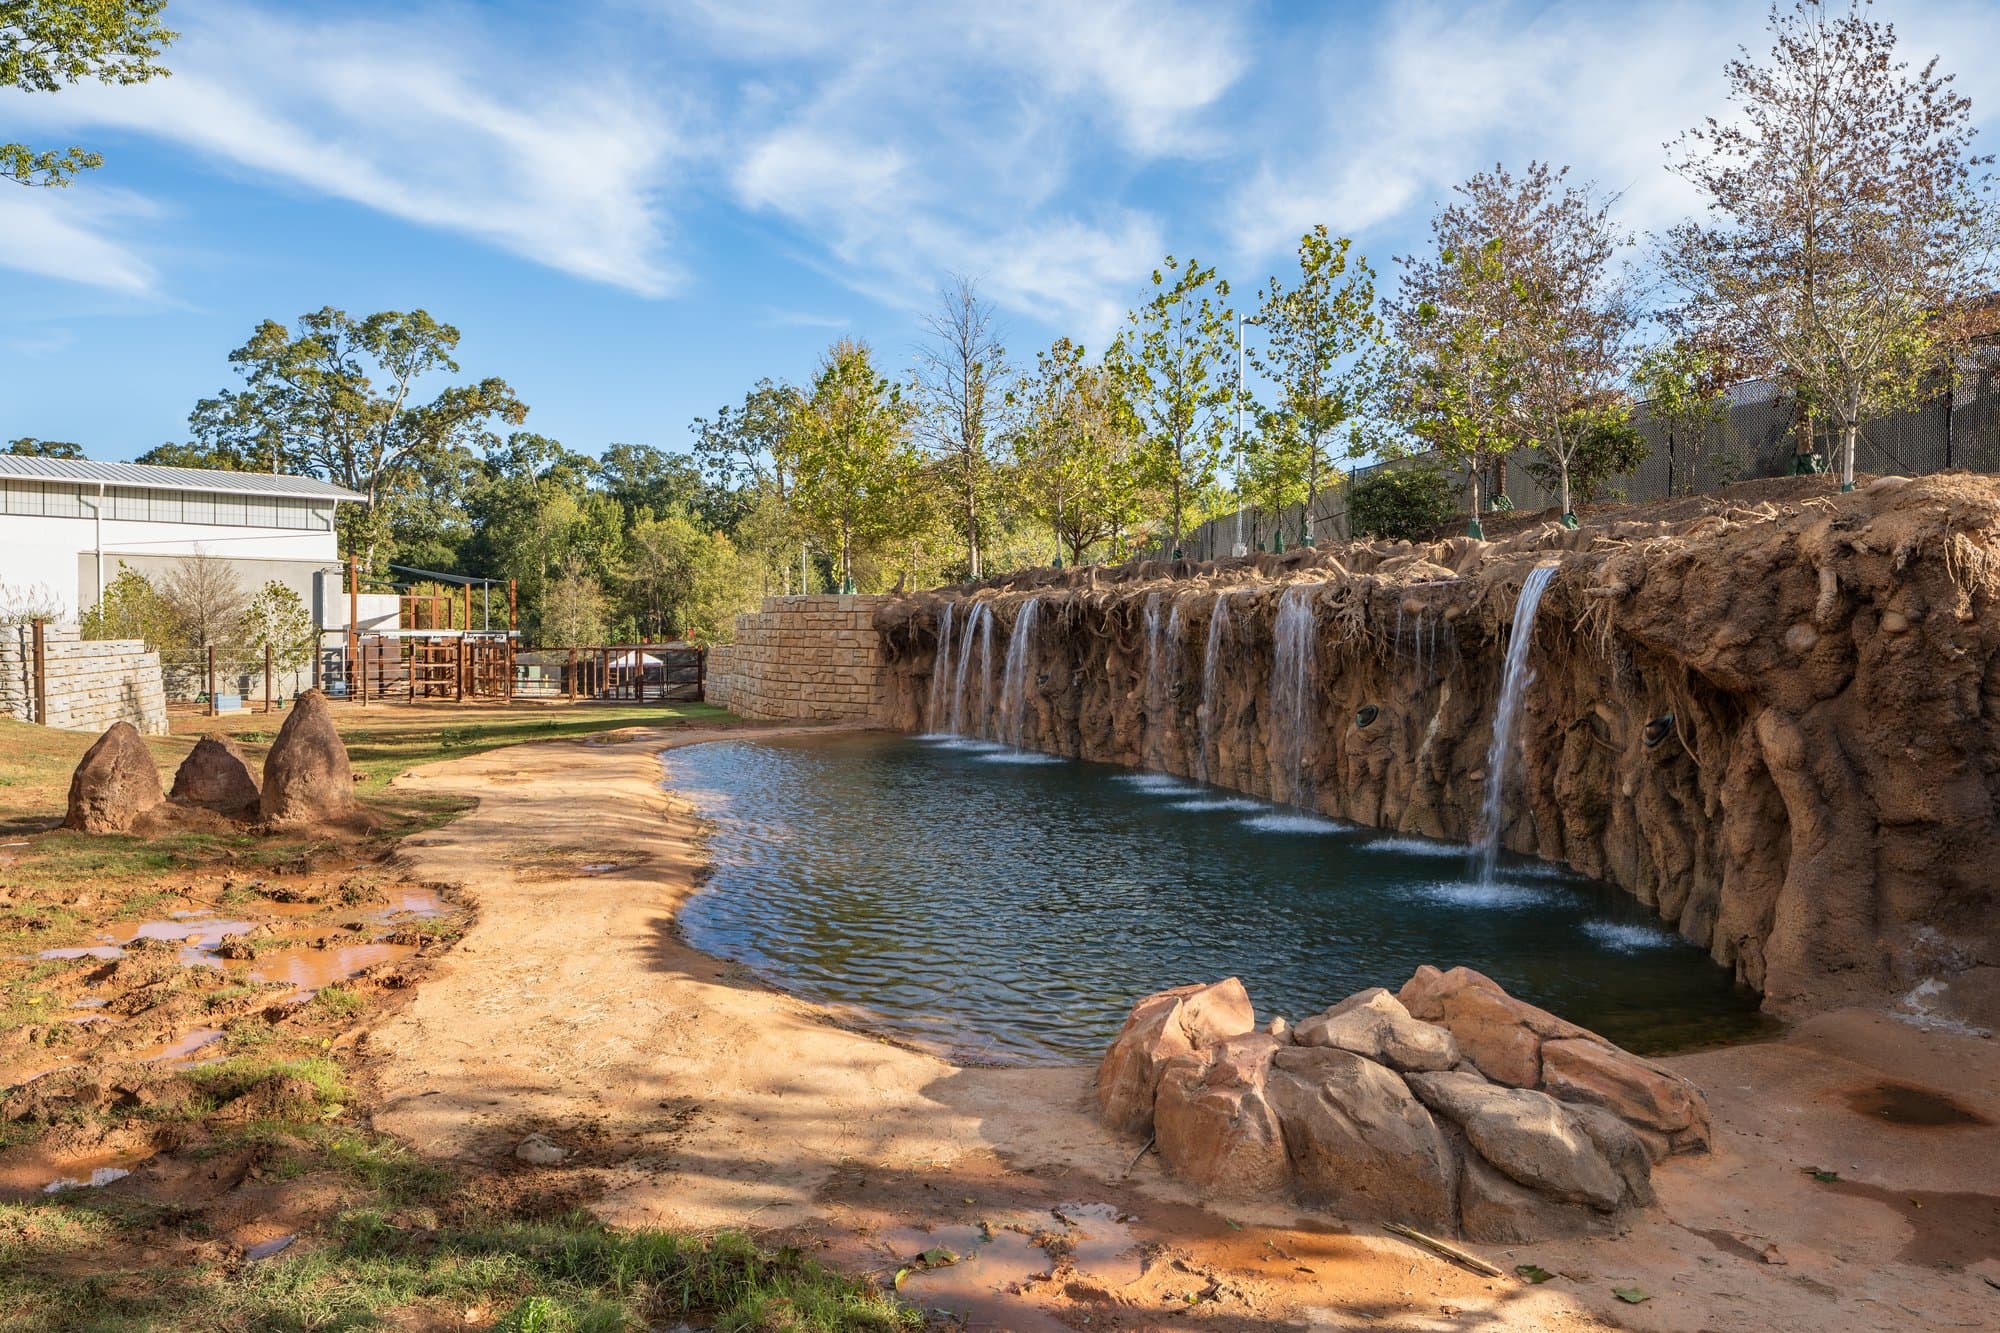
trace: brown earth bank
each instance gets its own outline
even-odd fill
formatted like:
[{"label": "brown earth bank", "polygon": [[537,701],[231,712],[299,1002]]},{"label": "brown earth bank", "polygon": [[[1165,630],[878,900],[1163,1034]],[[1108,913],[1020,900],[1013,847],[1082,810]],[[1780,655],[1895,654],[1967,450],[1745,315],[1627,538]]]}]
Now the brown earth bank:
[{"label": "brown earth bank", "polygon": [[[1783,1013],[1798,1016],[1865,999],[1980,1028],[2000,1023],[2000,480],[1984,477],[1874,478],[1847,495],[1822,478],[1749,483],[1717,495],[1591,513],[1578,531],[1540,522],[1494,540],[1359,543],[1199,565],[1153,561],[1109,569],[1047,571],[911,596],[877,612],[890,668],[890,724],[904,730],[959,728],[1068,756],[1155,768],[1309,806],[1332,816],[1434,837],[1477,841],[1505,655],[1522,586],[1537,565],[1555,567],[1533,627],[1511,787],[1499,820],[1502,843],[1628,889]],[[1273,671],[1288,606],[1310,671],[1284,695]]]},{"label": "brown earth bank", "polygon": [[660,784],[659,751],[728,733],[629,731],[593,740],[529,745],[426,767],[398,785],[478,801],[475,814],[404,844],[398,868],[411,879],[446,883],[477,912],[459,947],[439,958],[406,1004],[359,1042],[375,1125],[426,1156],[502,1174],[522,1170],[515,1153],[536,1134],[563,1156],[523,1177],[523,1186],[581,1203],[617,1226],[753,1226],[892,1285],[944,1323],[984,1328],[1823,1330],[1989,1327],[2000,1305],[2000,1062],[1993,1041],[1854,1008],[1820,1014],[1773,1041],[1663,1061],[1708,1091],[1714,1150],[1661,1163],[1653,1179],[1661,1201],[1616,1237],[1473,1249],[1509,1276],[1483,1278],[1393,1237],[1279,1204],[1211,1206],[1097,1123],[1087,1069],[970,1069],[869,1036],[865,1014],[834,1012],[763,988],[742,970],[686,947],[672,917],[702,876],[701,821]]}]

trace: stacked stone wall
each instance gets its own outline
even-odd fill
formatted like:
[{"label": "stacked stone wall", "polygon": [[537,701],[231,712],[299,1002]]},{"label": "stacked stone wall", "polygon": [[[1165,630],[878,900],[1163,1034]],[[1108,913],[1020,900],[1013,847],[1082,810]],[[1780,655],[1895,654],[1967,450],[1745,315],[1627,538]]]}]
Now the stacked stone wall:
[{"label": "stacked stone wall", "polygon": [[895,599],[883,595],[778,596],[766,599],[760,612],[737,617],[734,642],[709,650],[704,698],[743,717],[762,719],[835,720],[879,720],[886,702],[885,661],[873,618],[877,608]]},{"label": "stacked stone wall", "polygon": [[[159,656],[137,640],[82,640],[76,627],[46,626],[44,655],[49,726],[67,730],[99,731],[122,719],[146,734],[166,734],[169,729]],[[24,624],[0,627],[0,716],[34,721],[34,659],[31,627]]]}]

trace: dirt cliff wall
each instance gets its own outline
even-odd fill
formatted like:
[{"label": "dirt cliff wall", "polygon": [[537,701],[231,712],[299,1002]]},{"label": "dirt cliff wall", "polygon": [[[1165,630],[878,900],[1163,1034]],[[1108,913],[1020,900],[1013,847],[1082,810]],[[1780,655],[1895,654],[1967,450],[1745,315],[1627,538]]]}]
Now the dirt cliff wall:
[{"label": "dirt cliff wall", "polygon": [[2000,481],[1950,476],[1880,479],[1857,492],[1762,500],[1728,493],[1566,531],[1552,524],[1497,542],[1361,543],[1201,566],[1155,562],[1112,570],[1054,571],[897,600],[876,612],[887,661],[886,720],[906,730],[956,728],[1056,753],[1189,775],[1369,824],[1448,839],[1478,840],[1502,662],[1522,583],[1538,564],[1556,565],[1532,631],[1511,785],[1500,811],[1502,843],[1625,887],[1783,1011],[1808,1010],[1872,993],[1992,1023],[2000,1012]]}]

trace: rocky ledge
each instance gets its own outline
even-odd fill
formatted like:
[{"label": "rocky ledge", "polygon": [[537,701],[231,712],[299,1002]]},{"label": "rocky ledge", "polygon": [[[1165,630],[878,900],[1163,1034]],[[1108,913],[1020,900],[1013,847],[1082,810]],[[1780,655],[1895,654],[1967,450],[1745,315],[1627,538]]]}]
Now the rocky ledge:
[{"label": "rocky ledge", "polygon": [[1706,1150],[1710,1133],[1705,1099],[1695,1086],[1548,1012],[1514,998],[1481,972],[1424,966],[1395,994],[1375,987],[1291,1027],[1281,1019],[1258,1031],[1249,995],[1238,979],[1166,990],[1138,1001],[1099,1068],[1095,1088],[1104,1120],[1118,1132],[1153,1139],[1167,1168],[1209,1194],[1223,1198],[1285,1195],[1355,1220],[1393,1221],[1480,1241],[1517,1242],[1616,1229],[1633,1211],[1652,1203],[1651,1167],[1671,1154]]}]

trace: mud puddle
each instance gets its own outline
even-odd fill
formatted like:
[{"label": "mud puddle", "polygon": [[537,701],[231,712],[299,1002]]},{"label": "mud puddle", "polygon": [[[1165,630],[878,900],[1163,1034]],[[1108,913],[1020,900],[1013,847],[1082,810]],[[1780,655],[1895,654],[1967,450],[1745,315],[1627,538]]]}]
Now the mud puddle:
[{"label": "mud puddle", "polygon": [[1884,1082],[1850,1092],[1845,1099],[1849,1110],[1892,1125],[1914,1128],[1946,1128],[1990,1125],[1991,1121],[1942,1093],[1908,1084]]}]

